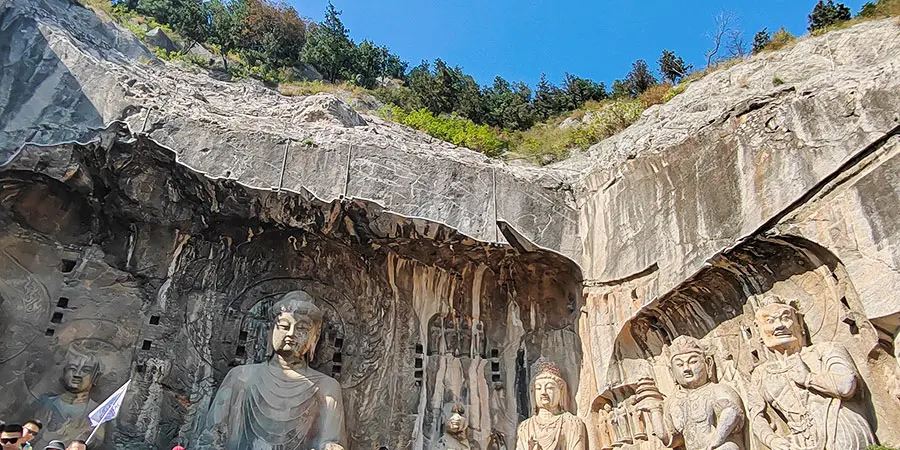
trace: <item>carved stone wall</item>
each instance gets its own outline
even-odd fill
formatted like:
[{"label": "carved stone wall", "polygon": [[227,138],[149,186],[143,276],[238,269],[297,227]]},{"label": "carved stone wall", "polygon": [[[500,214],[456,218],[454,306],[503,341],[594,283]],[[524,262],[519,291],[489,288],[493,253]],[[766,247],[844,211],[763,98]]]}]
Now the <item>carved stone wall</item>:
[{"label": "carved stone wall", "polygon": [[[104,430],[106,448],[157,448],[193,442],[224,374],[238,364],[261,362],[270,356],[267,310],[280,294],[299,289],[309,292],[325,315],[325,325],[312,367],[341,382],[351,448],[428,448],[441,436],[444,405],[464,403],[472,441],[484,449],[491,440],[513,447],[517,422],[528,415],[527,368],[541,355],[553,355],[576,387],[582,360],[576,324],[581,310],[580,272],[575,264],[549,251],[521,252],[509,246],[481,243],[444,225],[394,215],[367,201],[346,199],[325,204],[309,194],[251,190],[228,180],[210,180],[177,164],[169,152],[143,138],[126,135],[115,126],[105,133],[101,143],[25,149],[2,173],[2,223],[8,231],[0,240],[3,339],[0,372],[14,398],[0,413],[7,418],[64,390],[59,378],[65,366],[89,367],[98,358],[100,368],[78,413],[85,413],[130,377],[129,399],[118,419]],[[73,419],[64,422],[75,436],[90,430]],[[75,345],[90,357],[67,356]]]}]

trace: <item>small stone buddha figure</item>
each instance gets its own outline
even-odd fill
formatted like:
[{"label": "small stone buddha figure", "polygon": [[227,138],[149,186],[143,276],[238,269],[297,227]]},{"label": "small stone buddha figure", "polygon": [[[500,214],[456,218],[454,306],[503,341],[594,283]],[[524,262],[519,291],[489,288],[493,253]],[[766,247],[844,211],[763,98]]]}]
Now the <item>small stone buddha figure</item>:
[{"label": "small stone buddha figure", "polygon": [[437,443],[434,450],[468,450],[472,447],[469,440],[468,433],[468,421],[465,415],[465,406],[461,404],[456,403],[445,409],[443,416],[444,426],[444,431]]},{"label": "small stone buddha figure", "polygon": [[341,388],[337,381],[309,367],[323,325],[323,315],[307,293],[300,291],[286,293],[273,307],[271,343],[275,352],[267,362],[236,367],[230,370],[223,381],[208,412],[205,427],[198,442],[198,448],[209,450],[342,450],[346,444]]},{"label": "small stone buddha figure", "polygon": [[613,443],[617,441],[615,430],[612,420],[612,416],[613,412],[610,403],[604,403],[597,413],[598,439],[598,447],[602,450],[611,450],[613,447]]},{"label": "small stone buddha figure", "polygon": [[[813,449],[836,450],[862,450],[875,443],[870,425],[863,415],[848,407],[861,381],[854,362],[844,346],[836,342],[826,342],[808,345],[801,316],[796,309],[777,296],[767,295],[762,301],[755,315],[755,321],[769,358],[753,370],[748,395],[748,412],[753,434],[767,447],[773,450],[802,450]],[[787,426],[775,426],[775,422],[784,420]]]},{"label": "small stone buddha figure", "polygon": [[531,382],[531,389],[534,405],[534,415],[520,424],[517,433],[516,450],[587,450],[587,430],[582,420],[568,411],[568,399],[567,384],[562,378],[560,368],[555,364],[541,357],[535,364],[533,371],[534,376]]},{"label": "small stone buddha figure", "polygon": [[687,450],[744,450],[743,427],[745,420],[743,403],[738,393],[730,386],[713,382],[714,368],[712,357],[697,339],[687,336],[679,336],[671,344],[670,370],[679,388],[666,399],[664,405],[659,395],[645,395],[637,407],[647,412],[655,435],[669,448],[682,446]]},{"label": "small stone buddha figure", "polygon": [[[44,424],[38,445],[53,439],[65,440],[84,439],[92,430],[88,417],[89,413],[97,407],[98,403],[90,398],[91,391],[100,375],[100,362],[96,355],[82,349],[76,344],[68,348],[60,380],[64,391],[57,395],[41,395],[36,415]],[[94,443],[102,442],[105,435],[105,424],[101,427],[92,439]]]}]

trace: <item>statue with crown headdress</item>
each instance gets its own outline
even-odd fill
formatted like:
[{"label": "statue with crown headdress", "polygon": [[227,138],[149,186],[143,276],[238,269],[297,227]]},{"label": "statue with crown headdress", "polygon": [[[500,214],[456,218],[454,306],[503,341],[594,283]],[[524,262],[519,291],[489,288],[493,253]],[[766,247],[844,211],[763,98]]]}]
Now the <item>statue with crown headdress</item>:
[{"label": "statue with crown headdress", "polygon": [[862,450],[876,443],[871,428],[863,413],[857,409],[854,400],[861,380],[854,362],[846,348],[838,342],[808,343],[800,313],[785,300],[775,295],[769,294],[763,297],[755,314],[755,322],[766,351],[766,360],[756,367],[751,374],[751,387],[748,393],[748,414],[752,432],[770,450]]},{"label": "statue with crown headdress", "polygon": [[307,293],[300,291],[286,293],[272,308],[272,323],[271,342],[273,352],[268,362],[238,366],[229,371],[218,390],[208,412],[206,422],[196,448],[203,450],[341,450],[346,442],[341,387],[337,381],[309,367],[323,324],[323,315]]},{"label": "statue with crown headdress", "polygon": [[518,428],[516,450],[587,450],[587,430],[582,420],[570,412],[568,407],[569,399],[566,382],[562,377],[560,368],[551,361],[541,358],[533,366],[533,376],[530,386],[533,405],[533,416],[521,423]]},{"label": "statue with crown headdress", "polygon": [[644,380],[637,389],[639,397],[638,410],[648,413],[654,434],[669,448],[682,447],[688,450],[744,450],[743,426],[745,419],[743,403],[737,391],[728,385],[715,382],[715,371],[712,357],[702,342],[690,336],[678,336],[670,346],[670,369],[679,388],[663,402],[651,380]]}]

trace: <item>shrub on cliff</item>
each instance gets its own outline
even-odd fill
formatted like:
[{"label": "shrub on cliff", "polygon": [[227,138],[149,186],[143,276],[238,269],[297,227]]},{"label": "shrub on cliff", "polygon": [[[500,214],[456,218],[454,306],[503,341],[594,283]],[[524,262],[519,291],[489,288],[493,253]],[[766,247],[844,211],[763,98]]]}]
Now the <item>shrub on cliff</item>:
[{"label": "shrub on cliff", "polygon": [[446,116],[436,116],[429,110],[424,108],[410,112],[393,105],[386,105],[376,112],[382,117],[424,132],[439,139],[480,152],[488,156],[495,157],[502,155],[507,147],[507,143],[502,139],[497,132],[485,125],[478,125],[470,120],[454,114]]},{"label": "shrub on cliff", "polygon": [[831,26],[851,19],[851,12],[848,7],[841,3],[835,4],[833,0],[823,1],[825,0],[819,0],[808,17],[809,25],[808,29],[811,32]]}]

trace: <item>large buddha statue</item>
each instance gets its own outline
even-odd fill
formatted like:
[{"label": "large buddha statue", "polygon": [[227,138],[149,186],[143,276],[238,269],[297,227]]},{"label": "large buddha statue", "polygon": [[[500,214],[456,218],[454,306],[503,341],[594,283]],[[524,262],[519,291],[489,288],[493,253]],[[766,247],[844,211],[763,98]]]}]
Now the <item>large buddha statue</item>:
[{"label": "large buddha statue", "polygon": [[346,443],[341,388],[337,381],[309,367],[323,325],[323,314],[312,302],[309,295],[301,291],[293,291],[284,295],[272,308],[273,327],[270,340],[275,352],[267,362],[236,367],[229,371],[222,383],[209,410],[205,426],[198,443],[198,448],[209,450],[342,450]]},{"label": "large buddha statue", "polygon": [[744,450],[743,427],[745,417],[743,404],[738,393],[730,386],[713,382],[714,370],[712,357],[701,342],[689,336],[679,336],[672,342],[670,364],[672,374],[679,388],[663,402],[654,385],[641,399],[637,408],[648,413],[654,434],[669,448],[683,447],[687,450]]},{"label": "large buddha statue", "polygon": [[862,450],[875,443],[870,425],[863,415],[848,406],[854,397],[860,380],[855,364],[846,348],[838,342],[825,342],[807,345],[801,317],[795,309],[777,296],[769,295],[762,302],[755,315],[756,324],[768,353],[768,359],[753,370],[751,377],[751,387],[748,392],[748,409],[752,432],[765,446],[773,450],[798,450],[813,449],[836,450]]},{"label": "large buddha statue", "polygon": [[581,419],[569,412],[567,386],[557,365],[542,358],[535,363],[531,384],[534,406],[534,415],[520,424],[517,433],[516,450],[587,450],[587,429]]},{"label": "large buddha statue", "polygon": [[[76,439],[84,439],[92,430],[88,417],[89,413],[98,406],[98,403],[90,398],[91,392],[100,374],[100,362],[96,355],[74,344],[67,350],[60,380],[63,388],[62,394],[49,394],[41,396],[35,416],[40,418],[44,424],[38,444],[43,444],[53,439],[69,441]],[[91,441],[96,444],[104,440],[106,425],[102,425]]]}]

